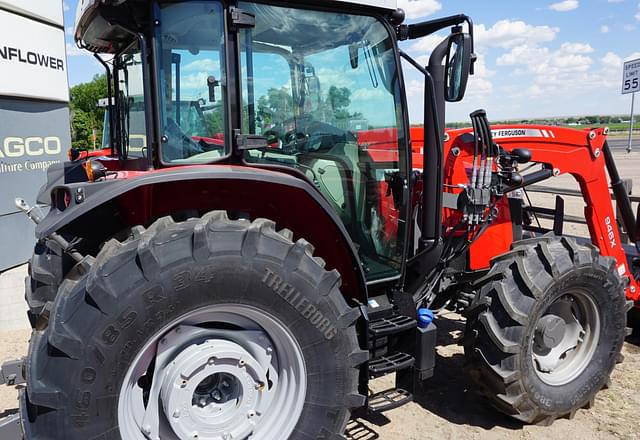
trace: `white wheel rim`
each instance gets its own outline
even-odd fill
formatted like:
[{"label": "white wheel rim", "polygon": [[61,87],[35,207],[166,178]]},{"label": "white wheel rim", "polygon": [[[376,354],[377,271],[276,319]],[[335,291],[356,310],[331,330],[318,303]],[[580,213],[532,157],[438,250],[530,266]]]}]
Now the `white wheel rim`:
[{"label": "white wheel rim", "polygon": [[[290,331],[276,318],[252,306],[240,304],[223,304],[208,307],[183,315],[152,336],[130,365],[121,387],[118,404],[118,423],[122,438],[134,440],[160,439],[165,440],[226,440],[250,438],[273,440],[285,439],[293,432],[302,412],[306,395],[306,370],[302,351]],[[153,375],[150,380],[146,375],[148,370]]]}]

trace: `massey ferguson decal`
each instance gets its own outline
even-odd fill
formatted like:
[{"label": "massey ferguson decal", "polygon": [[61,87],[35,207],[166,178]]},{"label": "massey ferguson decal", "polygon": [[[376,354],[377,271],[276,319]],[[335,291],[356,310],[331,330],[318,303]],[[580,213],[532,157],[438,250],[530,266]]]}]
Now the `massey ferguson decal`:
[{"label": "massey ferguson decal", "polygon": [[505,138],[524,137],[532,137],[551,138],[555,138],[555,134],[552,130],[542,129],[535,129],[513,128],[503,128],[499,129],[492,130],[492,137],[495,139]]}]

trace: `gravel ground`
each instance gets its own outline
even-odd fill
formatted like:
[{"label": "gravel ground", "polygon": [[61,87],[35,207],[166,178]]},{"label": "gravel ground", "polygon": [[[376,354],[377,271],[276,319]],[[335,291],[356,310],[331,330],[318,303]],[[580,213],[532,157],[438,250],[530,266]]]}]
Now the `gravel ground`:
[{"label": "gravel ground", "polygon": [[[464,359],[462,347],[456,344],[464,328],[464,321],[455,313],[437,320],[439,335],[438,357],[434,376],[425,384],[426,391],[416,397],[416,401],[375,418],[353,420],[348,427],[349,440],[389,439],[394,440],[450,439],[488,439],[492,440],[531,439],[559,440],[576,439],[586,440],[615,439],[640,439],[637,411],[640,399],[640,338],[629,339],[623,349],[625,361],[614,370],[611,387],[600,392],[592,409],[579,411],[573,420],[561,419],[548,427],[522,425],[494,410],[484,398],[474,393],[463,369]],[[392,378],[382,378],[372,385],[377,389],[389,388],[392,384]]]},{"label": "gravel ground", "polygon": [[[348,426],[347,434],[350,440],[373,440],[474,439],[506,440],[517,439],[579,440],[622,439],[640,439],[637,410],[640,406],[640,338],[629,339],[623,350],[625,361],[616,368],[610,388],[600,392],[592,409],[579,411],[573,420],[557,420],[551,427],[524,426],[499,413],[487,404],[486,400],[473,392],[463,370],[464,357],[462,347],[456,344],[464,327],[464,322],[458,315],[452,314],[436,320],[439,329],[438,356],[435,374],[426,384],[426,392],[417,396],[414,402],[374,418],[352,420]],[[26,353],[30,331],[0,332],[0,360],[18,357]],[[17,389],[3,386],[0,390],[0,417],[14,412],[17,405]],[[388,388],[392,385],[393,377],[376,380],[371,386],[377,390]]]},{"label": "gravel ground", "polygon": [[[348,427],[348,435],[350,440],[410,440],[443,438],[448,439],[555,439],[559,440],[574,439],[587,440],[594,439],[640,439],[637,410],[640,406],[640,337],[630,337],[624,347],[625,361],[617,367],[614,373],[611,387],[599,393],[592,409],[579,411],[573,420],[557,420],[551,427],[523,426],[493,410],[484,399],[474,393],[463,370],[464,357],[462,347],[456,344],[464,328],[464,321],[455,313],[436,319],[439,330],[438,341],[438,358],[434,377],[426,383],[425,391],[416,397],[414,402],[376,417],[352,420]],[[0,360],[18,357],[26,353],[30,331],[0,332]],[[621,176],[634,178],[636,194],[640,193],[640,153],[616,153]],[[17,389],[8,387],[0,387],[0,416],[15,412]],[[582,215],[584,205],[579,199],[566,198],[566,213],[574,215]],[[548,186],[569,188],[576,187],[571,178],[560,177],[549,181]],[[394,378],[388,377],[374,381],[372,388],[376,390],[389,388]],[[566,232],[576,234],[586,233],[582,226],[567,225]],[[544,203],[554,199],[544,195],[531,194],[535,203]]]}]

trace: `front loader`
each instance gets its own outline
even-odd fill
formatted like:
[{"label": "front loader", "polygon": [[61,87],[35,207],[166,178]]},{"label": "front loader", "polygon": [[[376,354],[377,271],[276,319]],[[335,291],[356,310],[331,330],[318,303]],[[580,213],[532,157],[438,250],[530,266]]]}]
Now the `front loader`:
[{"label": "front loader", "polygon": [[[472,113],[470,129],[444,131],[445,103],[461,101],[475,61],[472,20],[464,14],[405,25],[405,13],[388,0],[282,2],[93,0],[80,2],[75,32],[77,45],[94,53],[106,69],[109,87],[107,143],[100,152],[69,151],[70,162],[52,167],[34,208],[21,199],[17,203],[37,225],[35,252],[29,264],[26,294],[33,331],[26,359],[3,366],[0,377],[27,385],[20,393],[20,412],[0,423],[0,434],[20,431],[26,439],[341,439],[348,419],[357,412],[380,413],[410,402],[414,393],[427,388],[435,367],[435,337],[441,309],[455,309],[468,318],[464,344],[470,375],[493,406],[525,423],[549,423],[592,404],[596,393],[608,383],[626,335],[626,312],[637,298],[637,260],[623,254],[609,196],[606,168],[623,215],[626,234],[637,243],[639,230],[601,129],[581,131],[538,126],[491,127],[483,109]],[[561,205],[554,211],[554,228],[545,232],[528,221],[537,209],[523,203],[522,193],[530,185],[568,172],[577,179],[585,196],[591,243],[563,235]],[[401,61],[406,60],[425,77],[423,127],[410,125]],[[444,29],[450,31],[423,66],[399,49],[398,41],[422,38]],[[369,391],[370,381],[394,373],[395,386],[375,394]]]}]

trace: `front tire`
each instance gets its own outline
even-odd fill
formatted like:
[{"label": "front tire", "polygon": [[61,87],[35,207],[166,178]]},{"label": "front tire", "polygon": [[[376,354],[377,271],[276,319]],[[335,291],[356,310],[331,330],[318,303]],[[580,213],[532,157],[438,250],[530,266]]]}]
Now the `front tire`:
[{"label": "front tire", "polygon": [[564,237],[544,237],[516,243],[512,251],[496,259],[475,300],[467,313],[468,319],[465,341],[465,349],[469,370],[480,391],[500,410],[525,423],[549,424],[559,417],[572,417],[579,408],[592,405],[596,393],[608,384],[611,372],[619,358],[625,335],[626,305],[623,280],[617,274],[614,259],[601,257],[596,248],[578,245],[573,239]]},{"label": "front tire", "polygon": [[146,230],[122,243],[112,240],[105,245],[94,261],[90,256],[73,271],[78,276],[64,281],[54,302],[48,327],[32,335],[27,366],[27,390],[22,410],[27,439],[110,439],[143,440],[149,437],[167,439],[215,439],[234,438],[278,439],[339,438],[353,408],[364,404],[364,397],[357,392],[359,367],[369,355],[359,348],[355,328],[360,311],[347,305],[339,289],[340,277],[336,271],[325,271],[322,259],[312,256],[313,247],[303,240],[291,243],[291,231],[276,232],[274,223],[267,220],[229,220],[225,212],[213,212],[201,218],[175,224],[170,218],[162,218]]}]

